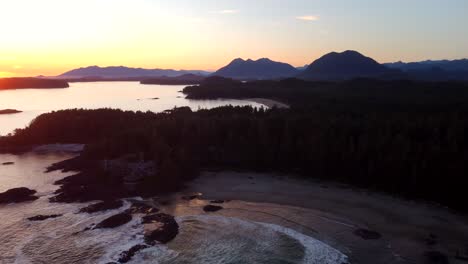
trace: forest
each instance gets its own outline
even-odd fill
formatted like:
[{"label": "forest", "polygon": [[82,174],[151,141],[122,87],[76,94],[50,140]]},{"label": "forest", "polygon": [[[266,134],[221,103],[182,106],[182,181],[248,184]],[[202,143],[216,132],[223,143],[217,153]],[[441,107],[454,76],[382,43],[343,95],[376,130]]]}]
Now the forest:
[{"label": "forest", "polygon": [[428,82],[405,80],[393,80],[389,81],[363,78],[340,82],[308,81],[292,78],[280,80],[267,80],[243,82],[221,77],[211,77],[206,79],[199,85],[185,87],[183,91],[189,99],[209,99],[228,98],[233,99],[266,98],[280,101],[289,104],[293,107],[335,112],[348,111],[367,113],[371,112],[424,111],[440,112],[464,109],[468,109],[468,82],[449,81],[445,82]]},{"label": "forest", "polygon": [[24,89],[33,88],[38,89],[67,88],[70,86],[66,81],[40,78],[30,78],[16,77],[14,78],[0,78],[0,90],[15,89]]},{"label": "forest", "polygon": [[[309,95],[300,97],[281,90],[280,85],[269,94],[264,88],[258,88],[259,94],[252,95],[239,90],[239,97],[262,97],[280,99],[293,105],[291,109],[271,109],[229,106],[193,112],[188,108],[177,108],[162,113],[142,112],[128,112],[110,109],[90,110],[79,109],[58,111],[38,116],[28,128],[18,130],[12,135],[0,139],[0,149],[38,144],[61,143],[82,143],[87,144],[81,156],[93,160],[116,158],[131,153],[142,153],[145,160],[155,161],[159,169],[158,173],[145,180],[144,188],[177,189],[204,169],[222,169],[284,172],[307,178],[343,182],[358,187],[380,191],[404,197],[435,202],[460,211],[468,211],[468,205],[465,201],[468,151],[467,129],[468,125],[464,84],[457,84],[437,90],[438,84],[425,84],[413,91],[406,91],[403,85],[397,88],[391,98],[381,96],[381,91],[365,96],[361,92],[352,97],[352,92],[366,87],[356,87],[352,90],[343,92],[345,84],[326,83],[325,86],[333,87],[327,94],[318,86],[310,92],[298,85],[297,90]],[[190,87],[185,90],[191,97],[206,96],[204,84],[199,92],[196,87]],[[211,96],[226,97],[235,91],[228,86],[220,89],[220,94]],[[411,102],[413,96],[419,94],[420,101]],[[317,89],[323,91],[319,98],[315,98]],[[379,83],[380,85],[393,87],[394,83]],[[387,103],[376,103],[376,98]],[[452,96],[459,90],[459,97]],[[230,80],[233,86],[240,84]]]}]

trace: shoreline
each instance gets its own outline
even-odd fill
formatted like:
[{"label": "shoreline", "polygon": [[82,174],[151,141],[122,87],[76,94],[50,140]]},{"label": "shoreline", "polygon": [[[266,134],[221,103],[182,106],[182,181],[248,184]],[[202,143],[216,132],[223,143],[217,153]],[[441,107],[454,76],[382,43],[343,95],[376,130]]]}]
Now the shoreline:
[{"label": "shoreline", "polygon": [[[337,186],[332,183],[315,182],[293,178],[287,175],[275,174],[241,173],[226,171],[222,172],[205,172],[187,186],[186,192],[201,193],[202,200],[231,200],[220,213],[224,215],[245,218],[250,220],[283,225],[316,238],[338,249],[349,256],[351,263],[374,263],[377,258],[383,263],[424,263],[427,252],[439,252],[448,257],[451,263],[465,263],[456,259],[457,252],[463,253],[467,250],[466,239],[468,235],[468,219],[464,216],[456,215],[446,209],[416,202],[402,200],[382,194],[363,192]],[[361,228],[375,231],[383,236],[377,240],[365,240],[352,233]],[[435,241],[430,240],[434,235]]]},{"label": "shoreline", "polygon": [[245,99],[245,100],[264,105],[268,107],[268,108],[272,108],[274,107],[282,109],[289,109],[290,107],[290,105],[274,100],[270,99],[262,98],[247,98],[249,99]]}]

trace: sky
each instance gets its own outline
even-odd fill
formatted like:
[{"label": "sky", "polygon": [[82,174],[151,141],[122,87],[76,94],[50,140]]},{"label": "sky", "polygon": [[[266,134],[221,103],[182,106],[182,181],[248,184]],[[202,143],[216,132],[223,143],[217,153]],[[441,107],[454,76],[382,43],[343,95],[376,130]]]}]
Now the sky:
[{"label": "sky", "polygon": [[381,62],[406,61],[416,61],[428,59],[455,59],[468,57],[468,0],[462,0],[196,0],[0,0],[0,77],[18,76],[57,75],[74,68],[93,65],[104,66],[124,66],[150,68],[166,68],[200,70],[215,70],[225,65],[235,58],[256,59],[265,57],[297,66],[308,64],[326,53],[333,51],[356,50]]}]

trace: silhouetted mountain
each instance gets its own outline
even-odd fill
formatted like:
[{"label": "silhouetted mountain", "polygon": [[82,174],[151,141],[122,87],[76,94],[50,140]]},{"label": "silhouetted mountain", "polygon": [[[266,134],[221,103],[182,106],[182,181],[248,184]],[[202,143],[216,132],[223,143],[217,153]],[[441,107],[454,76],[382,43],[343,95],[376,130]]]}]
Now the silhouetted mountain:
[{"label": "silhouetted mountain", "polygon": [[244,60],[239,58],[232,61],[231,63],[215,72],[213,75],[230,78],[246,80],[271,79],[275,79],[289,77],[296,75],[298,72],[298,70],[292,66],[286,63],[276,62],[266,58],[260,59],[255,61],[250,59]]},{"label": "silhouetted mountain", "polygon": [[310,65],[309,64],[305,64],[307,65],[301,66],[295,68],[300,71],[304,71],[306,69],[308,69],[306,68]]},{"label": "silhouetted mountain", "polygon": [[385,63],[384,65],[390,68],[400,69],[404,71],[417,70],[430,70],[434,68],[439,68],[445,71],[468,71],[468,59],[461,59],[459,60],[429,60],[417,62],[410,62],[406,63],[401,61],[392,63]]},{"label": "silhouetted mountain", "polygon": [[114,67],[106,67],[90,66],[90,67],[75,69],[57,76],[59,78],[73,79],[86,78],[109,78],[113,79],[120,78],[150,77],[160,77],[165,76],[170,77],[174,77],[186,74],[208,75],[211,73],[204,71],[177,70],[167,69],[154,69],[132,68],[122,66]]},{"label": "silhouetted mountain", "polygon": [[447,60],[432,61],[430,60],[418,62],[414,62],[406,63],[403,62],[387,63],[385,65],[390,68],[397,69],[401,70],[405,72],[413,79],[425,80],[429,81],[452,80],[468,80],[468,59],[463,59],[459,60],[455,60],[451,61]]},{"label": "silhouetted mountain", "polygon": [[346,52],[339,53],[333,52],[325,55],[315,61],[310,65],[298,77],[303,79],[314,80],[345,80],[363,77],[378,78],[395,78],[401,74],[400,71],[390,69],[385,66],[380,64],[371,58],[365,56],[355,51],[344,51]]}]

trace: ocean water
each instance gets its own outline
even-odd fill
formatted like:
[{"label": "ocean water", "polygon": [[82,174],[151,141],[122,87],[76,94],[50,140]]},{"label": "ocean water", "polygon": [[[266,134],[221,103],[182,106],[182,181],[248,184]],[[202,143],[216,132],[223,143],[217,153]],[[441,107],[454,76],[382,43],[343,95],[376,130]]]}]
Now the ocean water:
[{"label": "ocean water", "polygon": [[[94,214],[78,214],[78,210],[87,204],[63,204],[49,203],[48,199],[57,187],[52,183],[68,175],[60,172],[44,173],[45,168],[53,163],[73,156],[75,154],[53,151],[43,151],[16,155],[0,154],[0,163],[11,161],[14,165],[0,166],[0,192],[16,187],[29,187],[37,190],[40,200],[18,204],[0,205],[0,264],[25,264],[106,263],[117,260],[120,253],[144,241],[144,230],[137,216],[128,224],[114,229],[82,231],[87,227],[123,210],[129,208],[130,204],[127,200],[122,208]],[[335,249],[313,238],[287,228],[276,225],[242,220],[235,217],[227,217],[202,215],[175,216],[181,228],[179,235],[167,245],[158,245],[139,252],[130,263],[178,264],[198,263],[217,264],[257,263],[262,264],[284,264],[303,263],[340,264],[346,262],[347,257]],[[39,214],[64,214],[60,217],[39,222],[30,222],[26,218]]]},{"label": "ocean water", "polygon": [[[38,191],[39,200],[18,204],[0,205],[0,264],[63,264],[78,263],[103,264],[117,260],[120,253],[144,241],[144,231],[139,218],[135,217],[130,223],[115,229],[82,231],[87,227],[128,208],[130,204],[127,200],[122,208],[93,214],[78,214],[79,209],[88,204],[63,204],[49,203],[48,199],[58,187],[52,184],[56,181],[71,174],[58,172],[45,173],[45,168],[54,163],[74,156],[74,153],[61,152],[59,148],[47,148],[19,155],[0,154],[0,189],[0,193],[15,187],[27,187]],[[233,217],[198,215],[175,215],[180,227],[180,234],[170,243],[149,248],[138,253],[130,263],[178,264],[195,263],[218,264],[256,263],[275,264],[311,263],[331,264],[346,262],[346,256],[329,246],[313,238],[280,226],[243,220]],[[55,110],[74,108],[96,109],[105,107],[136,111],[151,111],[160,112],[174,107],[188,106],[195,110],[199,108],[210,108],[226,105],[251,105],[257,107],[263,107],[259,104],[240,100],[188,100],[179,92],[184,86],[141,85],[136,82],[101,82],[99,83],[72,83],[69,89],[33,89],[0,91],[0,109],[18,109],[24,113],[9,115],[0,115],[0,135],[4,135],[26,126],[38,115]],[[37,222],[30,222],[26,218],[39,215],[63,214],[63,217]],[[14,165],[1,165],[5,162],[14,162]]]},{"label": "ocean water", "polygon": [[[65,89],[25,89],[0,91],[0,109],[16,109],[24,112],[21,113],[8,115],[0,115],[0,135],[5,135],[12,132],[17,128],[22,128],[26,126],[36,117],[40,114],[56,110],[75,108],[97,109],[98,108],[115,108],[134,111],[150,111],[159,112],[177,107],[188,106],[195,110],[202,108],[211,108],[226,105],[234,105],[238,106],[251,105],[257,107],[263,106],[257,103],[241,100],[188,100],[180,91],[186,86],[150,85],[142,85],[138,82],[97,82],[85,83],[70,83],[70,87]],[[160,98],[155,101],[151,98]]]}]

